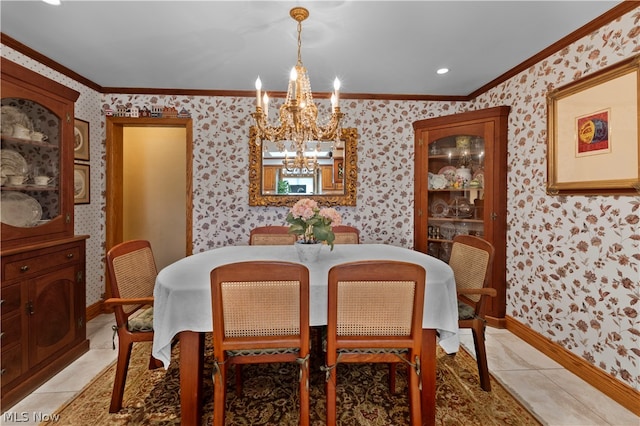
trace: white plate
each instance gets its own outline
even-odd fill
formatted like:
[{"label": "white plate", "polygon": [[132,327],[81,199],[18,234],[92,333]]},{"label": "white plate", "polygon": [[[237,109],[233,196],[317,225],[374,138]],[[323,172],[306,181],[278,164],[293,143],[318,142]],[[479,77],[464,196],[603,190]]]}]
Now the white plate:
[{"label": "white plate", "polygon": [[17,152],[13,150],[5,149],[0,149],[0,172],[3,176],[18,175],[26,175],[28,172],[28,168],[27,161]]},{"label": "white plate", "polygon": [[444,175],[446,179],[450,182],[454,182],[455,181],[456,171],[456,167],[452,166],[445,166],[440,169],[438,173],[440,175]]},{"label": "white plate", "polygon": [[430,178],[429,182],[430,188],[436,190],[440,189],[444,189],[448,186],[448,182],[447,178],[443,175],[439,174],[433,174]]},{"label": "white plate", "polygon": [[2,192],[0,199],[0,221],[6,224],[17,227],[28,227],[33,226],[38,223],[42,216],[42,208],[37,200],[21,192]]}]

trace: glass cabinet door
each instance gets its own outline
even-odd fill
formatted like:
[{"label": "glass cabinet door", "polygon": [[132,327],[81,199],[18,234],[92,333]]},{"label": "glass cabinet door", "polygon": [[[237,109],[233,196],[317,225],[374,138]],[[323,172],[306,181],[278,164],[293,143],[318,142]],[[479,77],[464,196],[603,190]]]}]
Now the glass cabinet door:
[{"label": "glass cabinet door", "polygon": [[448,262],[451,251],[451,244],[454,237],[462,234],[484,236],[483,212],[484,192],[485,140],[481,135],[467,134],[457,134],[430,141],[427,153],[428,186],[427,237],[429,254]]},{"label": "glass cabinet door", "polygon": [[61,158],[61,119],[46,107],[32,100],[15,97],[9,97],[1,99],[1,160],[0,167],[1,191],[0,222],[15,228],[31,228],[45,225],[61,215],[62,201],[60,194],[61,182],[60,166]]}]

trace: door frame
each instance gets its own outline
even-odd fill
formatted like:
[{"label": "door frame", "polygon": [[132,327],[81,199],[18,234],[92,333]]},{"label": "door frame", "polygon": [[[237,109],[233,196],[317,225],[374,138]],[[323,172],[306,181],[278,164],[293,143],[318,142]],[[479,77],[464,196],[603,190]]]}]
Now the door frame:
[{"label": "door frame", "polygon": [[[193,131],[191,118],[140,118],[106,117],[106,170],[105,174],[106,184],[106,230],[105,253],[117,244],[123,241],[123,175],[124,127],[131,127],[178,127],[186,130],[186,224],[186,252],[187,256],[192,254],[193,244],[192,240],[193,180]],[[110,295],[110,286],[107,277],[105,292]]]}]

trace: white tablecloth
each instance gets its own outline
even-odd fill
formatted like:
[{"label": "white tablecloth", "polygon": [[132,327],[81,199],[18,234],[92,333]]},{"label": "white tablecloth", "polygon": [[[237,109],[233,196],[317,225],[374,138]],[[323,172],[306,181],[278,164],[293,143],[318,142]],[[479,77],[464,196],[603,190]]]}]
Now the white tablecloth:
[{"label": "white tablecloth", "polygon": [[[234,262],[256,260],[273,260],[299,262],[294,246],[229,246],[200,253],[182,259],[159,271],[154,292],[154,327],[153,356],[162,361],[166,369],[171,359],[171,341],[180,331],[212,332],[212,314],[210,284],[210,272],[215,267]],[[364,244],[352,245],[334,245],[334,250],[330,251],[328,246],[323,246],[318,261],[306,264],[310,273],[310,326],[327,325],[327,281],[329,269],[334,265],[361,260],[394,260],[421,264],[426,270],[426,281],[423,328],[438,330],[440,337],[439,344],[448,353],[457,352],[459,347],[457,303],[454,276],[449,266],[440,260],[417,251],[383,244]]]}]

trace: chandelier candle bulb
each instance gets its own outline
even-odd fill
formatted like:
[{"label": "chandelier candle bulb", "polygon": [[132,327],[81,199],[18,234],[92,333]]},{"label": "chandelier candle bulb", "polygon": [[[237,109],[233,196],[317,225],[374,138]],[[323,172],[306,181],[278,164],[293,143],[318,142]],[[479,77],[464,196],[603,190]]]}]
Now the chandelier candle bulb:
[{"label": "chandelier candle bulb", "polygon": [[298,88],[297,73],[295,67],[291,69],[290,75],[290,79],[293,84],[293,86],[292,99],[296,99],[297,91],[298,93]]},{"label": "chandelier candle bulb", "polygon": [[264,112],[265,119],[268,121],[268,106],[269,98],[266,92],[265,92],[263,96],[263,101],[262,101]]},{"label": "chandelier candle bulb", "polygon": [[262,84],[260,78],[258,77],[255,83],[256,91],[256,107],[259,108],[261,107],[261,90]]},{"label": "chandelier candle bulb", "polygon": [[339,107],[339,96],[340,82],[338,78],[336,77],[334,81],[334,87],[335,93],[334,91],[335,99],[335,107]]}]

